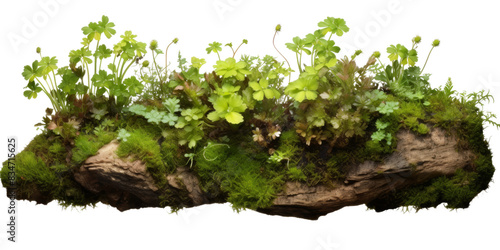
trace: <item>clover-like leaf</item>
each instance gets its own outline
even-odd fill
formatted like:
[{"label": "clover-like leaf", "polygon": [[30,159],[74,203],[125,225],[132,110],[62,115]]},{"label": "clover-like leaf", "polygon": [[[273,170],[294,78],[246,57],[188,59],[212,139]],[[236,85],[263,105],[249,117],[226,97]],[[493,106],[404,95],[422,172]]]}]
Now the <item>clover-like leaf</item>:
[{"label": "clover-like leaf", "polygon": [[247,107],[243,100],[241,96],[236,94],[234,94],[229,97],[219,97],[214,101],[213,106],[215,111],[209,113],[207,117],[212,121],[216,121],[222,118],[227,120],[229,123],[236,124],[243,122],[243,117],[240,113],[246,111]]},{"label": "clover-like leaf", "polygon": [[209,44],[209,47],[206,48],[207,54],[210,54],[212,52],[217,53],[221,51],[222,51],[222,47],[221,49],[222,44],[218,42],[214,42]]},{"label": "clover-like leaf", "polygon": [[117,139],[125,142],[126,141],[128,140],[126,139],[132,135],[124,129],[123,128],[119,130],[118,133]]},{"label": "clover-like leaf", "polygon": [[92,117],[98,120],[100,120],[109,112],[105,109],[98,109],[94,107],[91,112],[92,113]]},{"label": "clover-like leaf", "polygon": [[116,25],[112,22],[109,22],[109,18],[107,16],[103,15],[101,20],[98,24],[101,29],[101,33],[104,33],[105,35],[108,39],[112,37],[116,32],[113,28]]},{"label": "clover-like leaf", "polygon": [[60,89],[65,93],[69,95],[74,94],[76,94],[76,85],[79,79],[72,71],[67,69],[68,70],[61,70],[58,74],[62,75],[62,79],[61,82],[58,87]]},{"label": "clover-like leaf", "polygon": [[108,74],[107,71],[103,70],[100,70],[98,74],[94,74],[94,75],[91,79],[93,83],[96,87],[104,87],[109,88],[111,84],[112,84],[114,79],[114,75],[112,74]]},{"label": "clover-like leaf", "polygon": [[317,91],[319,84],[315,79],[299,77],[300,78],[295,81],[291,82],[286,88],[285,90],[285,94],[289,95],[297,101],[300,102],[304,101],[305,99],[310,100],[314,100],[318,97]]},{"label": "clover-like leaf", "polygon": [[377,120],[376,123],[376,127],[378,130],[382,130],[389,126],[389,123],[385,122],[380,121],[382,120]]},{"label": "clover-like leaf", "polygon": [[273,88],[269,88],[268,86],[269,84],[267,79],[262,79],[258,82],[249,82],[249,86],[253,89],[254,93],[253,94],[253,98],[258,101],[262,101],[264,99],[264,95],[267,99],[278,98],[281,96],[281,95],[279,91]]},{"label": "clover-like leaf", "polygon": [[179,117],[172,113],[167,113],[169,114],[164,115],[162,121],[162,123],[169,124],[167,125],[173,126],[175,125],[179,118]]},{"label": "clover-like leaf", "polygon": [[128,90],[131,96],[134,96],[141,93],[144,88],[144,86],[135,76],[131,76],[131,77],[124,80],[123,82],[128,88]]},{"label": "clover-like leaf", "polygon": [[247,70],[246,69],[247,64],[243,61],[236,62],[236,60],[235,59],[230,57],[223,61],[221,60],[217,61],[215,66],[214,66],[216,74],[220,76],[228,78],[229,77],[235,77],[237,80],[242,81],[245,79],[245,75],[247,74],[251,74],[251,72]]},{"label": "clover-like leaf", "polygon": [[40,68],[42,68],[43,69],[41,73],[42,75],[46,75],[55,70],[58,68],[57,65],[58,60],[54,57],[51,58],[47,56],[42,58],[39,64]]},{"label": "clover-like leaf", "polygon": [[339,18],[327,17],[325,20],[318,23],[318,26],[323,28],[322,30],[323,34],[330,32],[337,35],[338,36],[342,36],[344,32],[348,32],[349,30],[344,19]]},{"label": "clover-like leaf", "polygon": [[100,45],[96,51],[95,50],[94,56],[102,60],[102,59],[110,57],[113,51],[112,50],[107,48],[106,45],[102,44],[103,45]]},{"label": "clover-like leaf", "polygon": [[32,64],[32,66],[27,65],[25,66],[23,71],[22,74],[25,79],[31,82],[32,81],[37,77],[40,77],[43,70],[43,69],[39,67],[39,63],[38,60],[35,60]]},{"label": "clover-like leaf", "polygon": [[144,116],[148,121],[150,123],[160,124],[158,123],[163,120],[164,115],[166,115],[165,112],[159,112],[158,110],[154,109],[153,109]]},{"label": "clover-like leaf", "polygon": [[133,104],[127,109],[131,112],[138,115],[145,116],[147,108],[145,106],[138,104]]},{"label": "clover-like leaf", "polygon": [[33,82],[35,81],[30,81],[26,87],[24,87],[29,89],[25,91],[24,91],[23,95],[29,99],[33,98],[34,100],[37,96],[37,94],[43,90],[38,83]]},{"label": "clover-like leaf", "polygon": [[404,57],[401,63],[403,65],[410,64],[408,65],[414,66],[415,64],[418,60],[417,51],[415,49],[411,49],[413,50],[410,50],[406,56],[407,57]]},{"label": "clover-like leaf", "polygon": [[90,57],[92,56],[92,52],[90,51],[88,47],[84,47],[78,50],[71,50],[69,55],[70,59],[70,63],[74,63],[75,64],[81,61],[82,61],[88,64],[92,63],[92,59]]},{"label": "clover-like leaf", "polygon": [[206,63],[205,59],[201,58],[202,59],[193,56],[191,59],[191,62],[192,66],[198,69],[199,69]]},{"label": "clover-like leaf", "polygon": [[388,102],[383,102],[375,109],[378,111],[382,114],[389,114],[393,112],[395,110],[399,109],[399,102],[394,102],[390,101]]},{"label": "clover-like leaf", "polygon": [[204,114],[201,109],[197,108],[192,108],[194,109],[186,109],[181,112],[181,114],[188,122],[194,120],[198,120],[202,118],[203,118]]},{"label": "clover-like leaf", "polygon": [[292,39],[293,43],[286,43],[287,48],[293,51],[294,52],[299,53],[303,51],[304,52],[308,55],[312,54],[311,53],[311,51],[305,48],[306,42],[302,39],[299,37],[297,36]]},{"label": "clover-like leaf", "polygon": [[395,45],[390,45],[387,49],[387,53],[389,53],[389,54],[388,58],[392,61],[394,61],[398,60],[398,57],[402,59],[405,59],[408,55],[408,49],[404,46],[400,44]]},{"label": "clover-like leaf", "polygon": [[131,31],[125,31],[123,35],[119,36],[122,38],[122,41],[127,42],[134,44],[138,42],[133,38],[135,38],[137,37],[137,35],[134,35]]}]

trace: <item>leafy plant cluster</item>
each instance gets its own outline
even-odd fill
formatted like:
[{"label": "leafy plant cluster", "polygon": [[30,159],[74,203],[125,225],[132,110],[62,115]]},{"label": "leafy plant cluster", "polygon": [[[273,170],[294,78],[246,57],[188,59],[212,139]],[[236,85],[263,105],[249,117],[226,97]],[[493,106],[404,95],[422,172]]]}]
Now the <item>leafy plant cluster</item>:
[{"label": "leafy plant cluster", "polygon": [[[162,51],[158,41],[154,40],[148,44],[138,41],[132,31],[126,31],[114,46],[106,47],[104,37],[109,39],[116,34],[113,23],[105,16],[98,22],[92,22],[81,29],[84,36],[81,47],[69,53],[69,66],[58,67],[56,57],[43,57],[38,47],[40,59],[25,67],[22,75],[28,82],[24,95],[31,100],[43,92],[52,103],[41,123],[46,138],[56,138],[62,147],[52,149],[62,160],[55,164],[43,158],[45,169],[65,164],[70,168],[76,166],[92,155],[103,145],[116,138],[120,141],[119,156],[133,155],[144,162],[160,187],[166,187],[165,174],[174,172],[178,166],[188,166],[199,175],[205,192],[214,192],[214,199],[229,199],[237,209],[248,207],[254,209],[268,206],[285,181],[299,181],[314,185],[321,183],[329,185],[343,177],[348,165],[365,160],[381,160],[384,154],[392,152],[397,144],[396,132],[403,128],[426,136],[435,125],[451,130],[465,130],[466,120],[476,114],[482,121],[500,127],[494,120],[496,115],[482,110],[484,103],[494,99],[484,91],[468,94],[455,91],[450,79],[443,88],[433,89],[429,83],[430,75],[423,73],[431,52],[440,45],[439,40],[434,40],[422,69],[417,64],[420,58],[418,47],[422,40],[420,36],[414,37],[408,47],[400,44],[387,46],[387,63],[378,51],[371,54],[365,64],[358,64],[357,60],[362,51],[358,50],[352,56],[339,56],[340,49],[334,41],[350,30],[343,19],[329,17],[318,23],[318,30],[285,44],[296,58],[298,78],[291,80],[292,69],[289,62],[274,43],[281,26],[276,27],[272,43],[284,62],[268,55],[263,57],[244,55],[237,59],[236,54],[248,42],[245,38],[237,47],[230,43],[211,42],[206,49],[208,56],[218,56],[212,71],[203,73],[199,70],[206,62],[205,58],[191,57],[189,62],[178,53],[176,69],[170,66],[167,55],[169,47],[179,41],[176,37]],[[41,166],[32,156],[27,156],[26,167]],[[48,174],[41,177],[53,179],[52,175]],[[147,54],[151,55],[149,60],[144,60]],[[134,69],[135,75],[128,75]]]}]

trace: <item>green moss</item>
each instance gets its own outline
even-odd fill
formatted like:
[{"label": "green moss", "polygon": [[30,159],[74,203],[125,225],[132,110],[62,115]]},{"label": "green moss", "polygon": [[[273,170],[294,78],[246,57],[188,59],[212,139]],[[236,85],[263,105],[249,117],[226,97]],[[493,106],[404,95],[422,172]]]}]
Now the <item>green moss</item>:
[{"label": "green moss", "polygon": [[165,139],[161,144],[161,156],[163,161],[167,167],[167,172],[172,173],[174,172],[177,166],[181,166],[186,165],[187,159],[182,153],[179,147],[178,143],[178,139],[174,131],[165,131],[163,134]]},{"label": "green moss", "polygon": [[225,144],[210,142],[208,146],[198,152],[195,158],[196,162],[195,169],[201,180],[203,190],[219,196],[227,197],[227,200],[232,203],[233,209],[240,210],[246,208],[254,209],[267,207],[271,205],[275,195],[283,183],[281,178],[278,177],[275,171],[264,169],[266,157],[263,157],[258,154],[252,154],[245,151],[246,148],[241,148],[235,145]]},{"label": "green moss", "polygon": [[91,156],[96,155],[98,150],[103,146],[108,143],[116,137],[116,133],[107,132],[103,132],[98,134],[98,136],[92,135],[88,135],[84,134],[80,135],[75,138],[75,147],[71,150],[73,150],[72,159],[73,162],[78,165],[82,163]]},{"label": "green moss", "polygon": [[167,173],[167,169],[175,169],[174,167],[168,168],[167,164],[163,162],[162,155],[158,142],[158,138],[155,138],[153,134],[143,129],[137,129],[130,131],[130,137],[128,137],[126,141],[121,142],[116,152],[119,157],[124,158],[132,156],[134,160],[140,160],[145,162],[147,170],[151,173],[156,182],[159,187],[164,187],[166,184],[166,179],[165,174]]},{"label": "green moss", "polygon": [[288,169],[287,174],[288,178],[292,181],[299,181],[303,182],[307,180],[307,178],[303,172],[299,169],[295,167],[292,167]]}]

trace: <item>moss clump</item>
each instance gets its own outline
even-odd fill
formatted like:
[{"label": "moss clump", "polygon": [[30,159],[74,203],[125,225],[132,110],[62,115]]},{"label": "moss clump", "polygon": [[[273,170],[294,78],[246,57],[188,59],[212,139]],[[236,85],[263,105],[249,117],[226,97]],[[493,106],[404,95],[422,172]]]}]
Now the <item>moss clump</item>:
[{"label": "moss clump", "polygon": [[144,162],[148,171],[150,172],[159,187],[164,187],[167,182],[164,174],[175,171],[175,166],[170,167],[163,161],[159,143],[158,142],[158,138],[155,138],[154,135],[147,131],[142,129],[137,129],[130,131],[130,135],[131,136],[121,142],[116,152],[119,157],[124,158],[131,156],[136,160],[140,160]]},{"label": "moss clump", "polygon": [[78,165],[82,163],[91,156],[96,155],[98,150],[103,146],[108,143],[116,137],[116,134],[111,132],[103,132],[96,135],[85,135],[87,134],[80,135],[75,138],[75,147],[71,150],[73,151],[72,156],[72,161]]},{"label": "moss clump", "polygon": [[16,179],[17,183],[22,183],[24,182],[37,184],[43,192],[50,192],[55,189],[58,181],[58,179],[54,172],[50,170],[50,169],[43,160],[30,151],[24,151],[16,155],[15,161],[15,165]]},{"label": "moss clump", "polygon": [[282,185],[282,181],[276,172],[271,169],[265,169],[264,167],[267,157],[265,153],[254,153],[246,151],[249,148],[243,148],[233,144],[226,144],[214,142],[209,142],[206,147],[198,152],[195,157],[196,162],[195,167],[196,172],[200,177],[204,191],[219,194],[218,196],[227,197],[227,201],[231,202],[234,209],[238,210],[246,208],[254,209],[263,208],[271,206],[276,193]]},{"label": "moss clump", "polygon": [[446,207],[452,209],[463,208],[467,208],[474,197],[478,195],[483,190],[487,189],[495,171],[492,161],[492,155],[488,143],[484,137],[482,111],[480,111],[473,105],[469,103],[464,103],[457,106],[462,108],[461,117],[458,121],[454,118],[444,119],[448,114],[444,113],[438,117],[440,124],[450,128],[452,127],[456,129],[456,133],[459,138],[459,146],[458,150],[468,150],[472,151],[476,158],[471,166],[458,170],[453,176],[447,177],[443,176],[431,180],[426,183],[412,187],[396,191],[383,197],[381,197],[367,204],[368,207],[379,211],[400,207],[400,206],[413,207],[417,209],[435,207],[442,203],[446,203]]},{"label": "moss clump", "polygon": [[182,151],[179,147],[178,143],[178,139],[174,131],[169,131],[167,130],[162,133],[164,138],[162,142],[160,147],[161,155],[163,161],[167,166],[167,172],[171,173],[175,171],[176,167],[186,165],[187,160],[182,153]]}]

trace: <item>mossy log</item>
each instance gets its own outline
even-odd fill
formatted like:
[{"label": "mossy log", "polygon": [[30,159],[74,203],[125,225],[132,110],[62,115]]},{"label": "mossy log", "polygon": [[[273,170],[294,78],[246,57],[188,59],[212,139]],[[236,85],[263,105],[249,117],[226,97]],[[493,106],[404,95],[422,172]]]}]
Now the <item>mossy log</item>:
[{"label": "mossy log", "polygon": [[[422,194],[412,193],[412,189],[424,189],[435,184],[439,178],[450,180],[460,172],[476,172],[478,156],[471,151],[458,146],[460,140],[452,134],[438,127],[431,129],[429,134],[422,136],[403,129],[397,133],[398,142],[396,150],[384,158],[381,162],[367,161],[349,167],[344,179],[332,181],[332,185],[322,185],[310,186],[306,183],[286,181],[282,190],[278,192],[271,206],[256,209],[260,212],[272,215],[290,216],[308,219],[315,219],[344,207],[365,204],[379,211],[413,204],[402,198],[402,194],[418,196]],[[115,140],[100,149],[95,156],[89,157],[85,162],[72,172],[72,178],[96,201],[111,205],[121,211],[145,207],[163,207],[167,206],[190,207],[213,203],[222,203],[227,201],[224,194],[215,194],[203,191],[198,177],[195,171],[187,166],[178,168],[175,172],[166,176],[167,183],[160,189],[144,163],[138,160],[120,158],[115,154],[120,142]],[[26,199],[45,204],[54,199],[49,195],[39,190],[37,185],[30,185],[28,192],[18,192],[18,199]],[[419,207],[430,207],[445,202],[455,202],[447,198],[447,192],[454,192],[450,186],[442,185],[442,192],[432,199],[425,200]],[[453,207],[467,207],[478,192],[467,193],[459,190],[459,202]],[[458,187],[470,185],[468,178],[460,178],[452,180]],[[492,171],[485,177],[474,177],[487,179],[481,190],[486,188],[491,179]],[[491,154],[489,154],[489,163],[491,163]],[[419,197],[409,197],[414,199]]]}]

